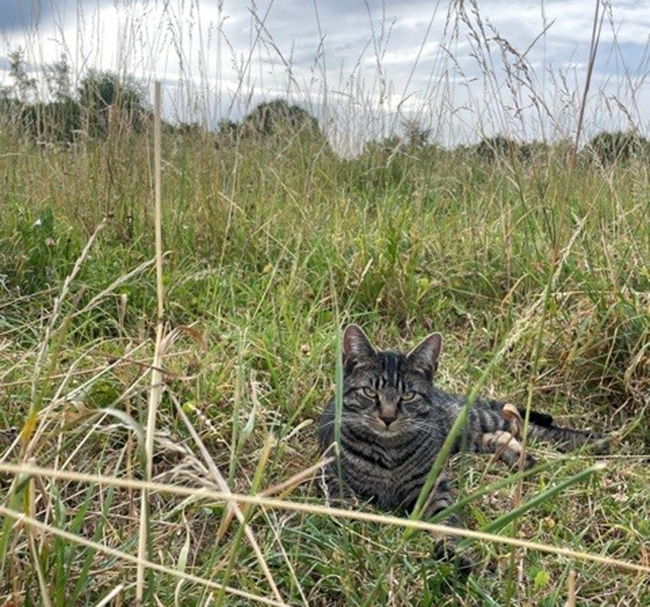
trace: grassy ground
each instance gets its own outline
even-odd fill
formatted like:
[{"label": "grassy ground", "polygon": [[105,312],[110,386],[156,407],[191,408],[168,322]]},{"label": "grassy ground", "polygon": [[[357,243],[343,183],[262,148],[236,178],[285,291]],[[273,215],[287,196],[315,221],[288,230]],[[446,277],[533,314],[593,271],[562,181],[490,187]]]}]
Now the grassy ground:
[{"label": "grassy ground", "polygon": [[[650,566],[648,389],[650,385],[650,242],[647,164],[637,161],[605,167],[580,162],[573,168],[561,151],[523,164],[506,159],[486,163],[468,155],[412,152],[344,160],[306,140],[214,148],[209,138],[168,136],[163,144],[166,332],[178,327],[164,357],[165,391],[158,418],[153,480],[195,487],[210,480],[210,471],[174,403],[180,403],[233,492],[249,493],[274,486],[318,462],[314,423],[333,391],[337,332],[342,322],[357,321],[383,346],[405,347],[434,329],[443,332],[446,348],[437,382],[452,391],[469,392],[498,352],[503,354],[489,375],[483,393],[552,413],[568,425],[615,434],[617,443],[605,469],[524,514],[500,533]],[[0,157],[0,420],[2,461],[32,460],[42,467],[142,479],[138,438],[145,424],[156,311],[150,147],[148,140],[116,136],[104,143],[69,150],[4,140]],[[432,561],[432,538],[420,533],[403,545],[401,529],[269,508],[256,514],[251,527],[283,599],[291,605],[560,605],[566,600],[569,570],[576,570],[579,605],[650,605],[647,575],[493,544],[480,544],[482,560],[500,564],[496,572],[483,567],[468,585],[453,586],[449,569]],[[2,605],[95,605],[117,587],[113,605],[133,604],[135,566],[64,539],[6,521],[0,543]],[[168,567],[271,598],[260,564],[235,520],[218,541],[224,503],[153,493],[151,500],[150,559]],[[135,555],[140,522],[138,491],[72,481],[35,480],[10,494],[11,474],[0,475],[0,501],[51,525]],[[151,605],[255,604],[157,571],[149,580]],[[567,457],[532,446],[549,467],[523,482],[522,502],[580,472],[595,461],[588,453]],[[486,492],[466,506],[461,516],[469,528],[482,529],[516,504],[517,483]],[[511,473],[483,457],[455,460],[458,495],[467,496]],[[108,218],[63,299],[56,300],[81,251],[103,216]],[[313,483],[302,483],[288,499],[319,503]]]}]

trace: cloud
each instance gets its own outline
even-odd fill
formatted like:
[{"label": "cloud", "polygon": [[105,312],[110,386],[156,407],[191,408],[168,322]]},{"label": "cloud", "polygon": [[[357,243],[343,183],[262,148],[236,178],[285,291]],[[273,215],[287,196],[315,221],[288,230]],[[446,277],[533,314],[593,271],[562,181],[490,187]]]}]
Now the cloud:
[{"label": "cloud", "polygon": [[[559,136],[573,130],[584,84],[593,24],[593,6],[586,10],[584,0],[483,0],[477,16],[465,2],[465,13],[457,11],[458,4],[420,0],[319,0],[315,3],[296,0],[258,0],[255,12],[250,4],[225,0],[221,11],[216,0],[11,0],[0,7],[0,27],[4,27],[4,55],[18,46],[25,48],[32,66],[38,66],[66,53],[77,72],[94,67],[126,71],[145,81],[164,79],[168,84],[168,109],[184,120],[206,119],[212,123],[227,115],[237,119],[255,103],[265,98],[288,95],[320,115],[334,138],[357,141],[383,133],[407,118],[415,118],[432,127],[441,141],[455,142],[501,131],[528,137]],[[620,0],[605,15],[589,110],[593,124],[624,124],[628,118],[617,102],[635,106],[634,118],[643,124],[649,120],[650,96],[644,77],[650,18],[649,2]],[[31,18],[17,18],[16,5]]]},{"label": "cloud", "polygon": [[67,19],[78,12],[83,12],[108,5],[114,0],[4,0],[0,5],[0,31],[8,33],[38,28],[49,28],[66,22]]},{"label": "cloud", "polygon": [[6,31],[17,30],[23,30],[48,18],[52,10],[52,6],[48,4],[44,6],[36,0],[26,0],[24,3],[17,0],[8,0],[0,5],[0,30]]}]

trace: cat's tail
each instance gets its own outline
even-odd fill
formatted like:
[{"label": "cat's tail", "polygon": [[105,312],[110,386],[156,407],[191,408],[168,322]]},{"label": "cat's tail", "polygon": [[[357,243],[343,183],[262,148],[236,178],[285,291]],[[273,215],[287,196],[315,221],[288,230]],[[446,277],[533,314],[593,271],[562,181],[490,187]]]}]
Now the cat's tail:
[{"label": "cat's tail", "polygon": [[[567,452],[579,449],[590,444],[594,453],[601,455],[609,452],[609,439],[596,432],[585,430],[581,430],[560,426],[555,423],[552,416],[531,411],[529,418],[528,435],[532,438],[553,443],[561,452]],[[518,409],[523,420],[526,413],[524,409]]]}]

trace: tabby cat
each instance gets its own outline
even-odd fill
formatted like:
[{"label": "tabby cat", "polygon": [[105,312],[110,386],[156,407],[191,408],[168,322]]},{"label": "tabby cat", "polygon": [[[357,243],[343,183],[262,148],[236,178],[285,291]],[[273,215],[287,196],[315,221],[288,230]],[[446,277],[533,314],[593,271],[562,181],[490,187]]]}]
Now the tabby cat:
[{"label": "tabby cat", "polygon": [[[343,333],[343,358],[344,374],[341,425],[340,466],[334,462],[325,470],[323,488],[329,499],[354,495],[362,499],[370,499],[381,508],[393,511],[408,510],[413,508],[431,467],[465,400],[461,397],[448,394],[435,386],[432,381],[438,365],[442,342],[440,334],[431,334],[407,354],[376,350],[360,327],[351,324]],[[475,452],[494,452],[509,465],[517,466],[521,455],[521,446],[518,440],[520,416],[508,416],[503,403],[490,400],[477,400],[470,410],[464,437],[455,444],[455,453],[463,447]],[[553,441],[565,450],[600,441],[600,437],[593,433],[556,426],[551,415],[532,412],[528,432],[530,437]],[[437,482],[423,514],[425,519],[452,505],[452,492],[447,474],[443,472]],[[319,442],[324,451],[335,441],[335,403],[333,398],[323,413],[320,421]],[[452,540],[447,540],[442,546],[445,555],[454,549]],[[527,453],[523,466],[530,467],[535,461]],[[453,525],[458,523],[453,516],[445,522]]]}]

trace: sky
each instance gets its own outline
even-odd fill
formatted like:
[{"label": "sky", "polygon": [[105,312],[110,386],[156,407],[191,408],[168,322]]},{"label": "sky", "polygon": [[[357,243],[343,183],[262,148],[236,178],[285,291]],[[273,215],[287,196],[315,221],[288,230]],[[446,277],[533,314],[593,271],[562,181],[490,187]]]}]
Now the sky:
[{"label": "sky", "polygon": [[315,113],[331,140],[342,149],[356,149],[367,139],[384,136],[412,121],[431,130],[431,139],[448,146],[500,133],[523,139],[554,139],[575,136],[587,79],[594,20],[598,6],[600,34],[585,110],[585,137],[603,129],[638,129],[646,135],[650,118],[650,52],[650,3],[646,0],[617,0],[611,3],[580,0],[456,0],[452,2],[412,0],[0,0],[0,85],[9,85],[7,56],[21,47],[35,76],[42,73],[43,66],[65,55],[78,78],[89,68],[108,69],[131,75],[146,85],[159,78],[165,85],[165,114],[168,119],[203,122],[213,127],[223,118],[238,120],[258,102],[279,97],[288,98]]}]

